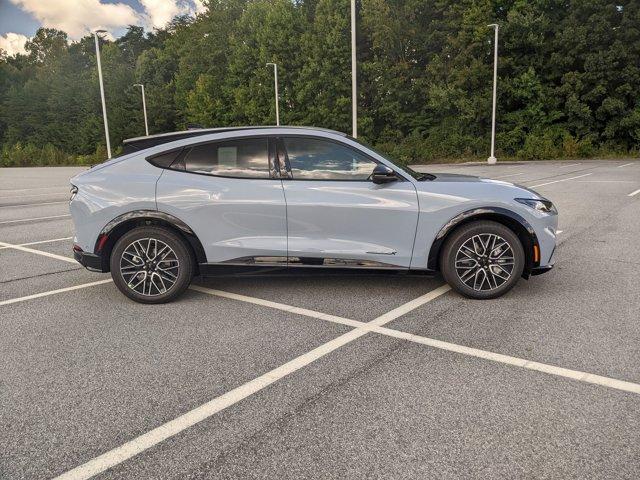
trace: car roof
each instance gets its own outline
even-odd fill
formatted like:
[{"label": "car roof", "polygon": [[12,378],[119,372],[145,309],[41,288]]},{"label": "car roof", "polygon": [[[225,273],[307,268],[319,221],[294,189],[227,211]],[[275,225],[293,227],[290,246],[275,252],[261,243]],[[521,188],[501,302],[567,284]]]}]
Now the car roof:
[{"label": "car roof", "polygon": [[268,129],[272,130],[283,129],[289,130],[294,129],[310,131],[333,133],[343,136],[347,136],[345,133],[333,130],[315,127],[287,126],[243,126],[239,127],[200,128],[183,131],[172,132],[126,139],[123,142],[123,154],[127,154],[146,149],[155,146],[175,141],[209,134],[239,131]]}]

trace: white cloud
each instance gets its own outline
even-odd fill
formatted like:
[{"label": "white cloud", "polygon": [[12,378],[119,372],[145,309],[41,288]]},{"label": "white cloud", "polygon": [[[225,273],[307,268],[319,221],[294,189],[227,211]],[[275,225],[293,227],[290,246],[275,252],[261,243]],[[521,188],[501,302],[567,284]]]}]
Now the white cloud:
[{"label": "white cloud", "polygon": [[181,14],[190,13],[191,9],[184,4],[174,0],[139,0],[141,4],[144,8],[148,19],[148,26],[155,28],[163,28],[176,16]]},{"label": "white cloud", "polygon": [[10,57],[18,53],[25,53],[25,44],[28,39],[28,37],[24,35],[11,32],[9,32],[4,35],[0,35],[0,49],[5,50]]},{"label": "white cloud", "polygon": [[59,29],[67,33],[72,40],[76,40],[97,29],[109,30],[111,38],[115,32],[119,33],[129,25],[143,25],[148,28],[164,28],[176,15],[203,13],[206,9],[202,0],[138,0],[145,11],[139,12],[125,3],[103,3],[104,0],[9,0],[15,5],[34,16],[40,22],[43,27]]},{"label": "white cloud", "polygon": [[204,13],[207,9],[205,5],[204,4],[203,0],[193,0],[193,1],[195,8],[195,13],[199,14],[200,13]]},{"label": "white cloud", "polygon": [[133,8],[123,3],[115,3],[105,4],[98,0],[11,0],[11,2],[18,6],[23,10],[32,14],[44,27],[60,29],[68,33],[70,38],[77,39],[98,28],[112,31],[116,29],[120,29],[129,25],[140,23],[139,15]]}]

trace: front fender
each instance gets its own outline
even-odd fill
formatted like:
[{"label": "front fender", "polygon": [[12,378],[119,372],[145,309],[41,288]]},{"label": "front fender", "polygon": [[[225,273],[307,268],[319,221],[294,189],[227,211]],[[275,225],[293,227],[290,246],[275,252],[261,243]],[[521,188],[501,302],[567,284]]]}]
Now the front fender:
[{"label": "front fender", "polygon": [[520,215],[508,209],[499,207],[478,207],[460,213],[442,225],[431,242],[427,259],[427,269],[432,270],[439,270],[439,255],[442,247],[448,235],[461,225],[478,220],[492,220],[507,226],[517,234],[523,245],[525,253],[525,268],[523,276],[528,277],[531,271],[540,264],[540,249],[538,239],[534,229],[528,221]]}]

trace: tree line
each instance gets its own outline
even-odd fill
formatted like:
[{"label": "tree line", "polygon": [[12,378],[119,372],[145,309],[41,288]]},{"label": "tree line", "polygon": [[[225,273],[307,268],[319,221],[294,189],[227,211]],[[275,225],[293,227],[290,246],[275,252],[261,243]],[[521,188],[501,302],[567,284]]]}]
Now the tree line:
[{"label": "tree line", "polygon": [[[359,0],[357,33],[359,136],[401,162],[423,163],[450,158],[487,158],[490,143],[493,33],[487,24],[500,24],[497,136],[497,157],[540,158],[634,155],[640,146],[640,2],[634,0]],[[144,135],[140,90],[133,83],[145,84],[150,133],[180,130],[193,123],[208,127],[274,124],[273,71],[266,62],[278,63],[281,124],[327,127],[349,133],[351,129],[350,0],[209,0],[206,12],[195,17],[176,17],[166,28],[146,33],[142,27],[131,26],[121,38],[102,42],[101,49],[111,141],[117,151],[124,138]],[[93,36],[70,42],[63,31],[42,27],[26,45],[26,54],[9,57],[0,51],[0,165],[91,163],[106,158]]]}]

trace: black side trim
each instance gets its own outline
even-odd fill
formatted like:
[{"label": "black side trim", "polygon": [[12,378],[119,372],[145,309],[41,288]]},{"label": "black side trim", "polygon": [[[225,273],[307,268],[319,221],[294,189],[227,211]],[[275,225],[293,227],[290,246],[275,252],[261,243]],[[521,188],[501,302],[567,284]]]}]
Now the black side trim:
[{"label": "black side trim", "polygon": [[[520,228],[516,232],[523,244],[527,261],[523,275],[526,279],[531,274],[533,269],[539,266],[539,262],[533,262],[533,246],[540,246],[533,227],[522,217],[516,213],[504,208],[496,207],[483,207],[466,211],[453,218],[443,226],[436,236],[430,250],[428,260],[427,267],[431,270],[438,270],[438,259],[441,248],[448,234],[458,226],[471,221],[486,219],[491,220],[507,219],[511,223],[516,225]],[[525,242],[531,243],[526,246]]]},{"label": "black side trim", "polygon": [[249,276],[265,276],[269,277],[274,276],[384,276],[392,275],[415,276],[431,276],[437,272],[426,270],[415,270],[383,268],[356,268],[334,267],[317,267],[306,265],[297,266],[294,268],[283,266],[249,265],[202,263],[199,266],[199,271],[202,277],[223,277],[230,276],[234,277]]}]

